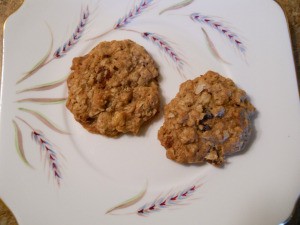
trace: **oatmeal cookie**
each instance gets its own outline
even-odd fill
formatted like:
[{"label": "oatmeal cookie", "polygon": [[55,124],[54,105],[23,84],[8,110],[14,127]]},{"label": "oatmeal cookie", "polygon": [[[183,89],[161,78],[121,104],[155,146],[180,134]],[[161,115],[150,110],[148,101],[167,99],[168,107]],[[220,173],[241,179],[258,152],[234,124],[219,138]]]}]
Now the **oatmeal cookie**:
[{"label": "oatmeal cookie", "polygon": [[103,42],[98,45],[88,54],[82,57],[73,58],[72,71],[67,81],[68,91],[67,108],[73,113],[74,117],[84,128],[93,133],[97,133],[112,137],[117,136],[122,133],[130,133],[137,134],[142,125],[156,115],[159,109],[159,99],[158,70],[154,61],[144,48],[130,40]]},{"label": "oatmeal cookie", "polygon": [[232,154],[243,149],[251,133],[251,118],[255,111],[255,109],[247,98],[245,91],[238,88],[231,79],[225,78],[214,72],[210,71],[205,74],[193,80],[189,80],[181,84],[179,92],[173,100],[164,107],[164,123],[158,133],[158,137],[161,143],[166,149],[166,153],[167,157],[180,163],[191,163],[208,162],[215,165],[220,166],[224,163],[225,156]]}]

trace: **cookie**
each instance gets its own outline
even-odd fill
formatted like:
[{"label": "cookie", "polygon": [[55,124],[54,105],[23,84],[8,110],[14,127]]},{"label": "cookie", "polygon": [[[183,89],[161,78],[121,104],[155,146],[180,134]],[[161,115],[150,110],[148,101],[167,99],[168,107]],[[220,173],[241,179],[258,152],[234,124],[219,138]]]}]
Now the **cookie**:
[{"label": "cookie", "polygon": [[180,163],[194,163],[207,162],[219,166],[223,164],[226,156],[242,150],[250,137],[252,124],[251,118],[255,111],[255,109],[249,101],[245,92],[237,87],[232,80],[224,77],[214,72],[210,71],[205,74],[192,80],[188,80],[180,85],[180,89],[175,98],[168,104],[164,108],[164,122],[158,133],[158,138],[163,146],[166,148],[166,154],[168,158]]},{"label": "cookie", "polygon": [[159,110],[159,100],[158,69],[154,61],[144,48],[130,40],[124,40],[120,41],[103,42],[99,44],[86,55],[82,57],[74,58],[71,69],[72,71],[67,80],[68,92],[68,98],[65,106],[73,113],[74,117],[84,128],[93,133],[114,137],[124,133],[138,134],[141,126],[155,116]]}]

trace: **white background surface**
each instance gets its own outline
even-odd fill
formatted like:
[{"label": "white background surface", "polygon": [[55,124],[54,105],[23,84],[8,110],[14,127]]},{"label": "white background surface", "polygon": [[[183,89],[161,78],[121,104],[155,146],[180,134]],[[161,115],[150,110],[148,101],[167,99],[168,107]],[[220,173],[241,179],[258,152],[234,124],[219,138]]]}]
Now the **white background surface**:
[{"label": "white background surface", "polygon": [[[67,93],[66,85],[43,93],[27,93],[16,95],[16,91],[31,86],[59,79],[68,74],[72,58],[87,52],[100,41],[129,38],[144,46],[159,64],[161,76],[160,84],[163,102],[169,102],[177,92],[179,84],[183,81],[172,64],[157,47],[137,34],[124,31],[115,31],[95,41],[89,42],[85,40],[107,30],[132,7],[133,1],[104,0],[100,3],[79,43],[63,58],[55,61],[39,70],[35,75],[18,85],[14,85],[20,77],[45,54],[50,42],[50,36],[44,21],[52,28],[54,39],[54,47],[60,46],[72,33],[79,19],[80,9],[86,2],[82,1],[47,1],[27,0],[17,12],[9,18],[5,25],[3,73],[1,103],[0,193],[1,197],[13,211],[20,225],[58,225],[105,224],[109,225],[126,224],[168,224],[247,225],[260,224],[269,225],[278,224],[289,216],[300,189],[300,125],[300,111],[295,72],[287,25],[283,12],[277,4],[270,0],[231,0],[195,1],[191,6],[175,11],[171,11],[159,16],[159,12],[175,2],[156,0],[154,6],[132,21],[128,28],[161,34],[174,43],[189,64],[185,69],[186,76],[191,79],[209,70],[214,70],[234,80],[238,86],[246,90],[258,111],[255,126],[254,138],[244,153],[228,158],[228,162],[222,170],[209,165],[193,166],[182,166],[165,158],[165,151],[157,139],[157,131],[162,124],[162,112],[139,138],[125,135],[115,140],[87,133],[73,118],[63,105],[41,105],[29,103],[14,103],[17,99],[29,97],[64,97]],[[57,145],[59,151],[65,156],[62,183],[59,189],[52,180],[48,178],[38,152],[38,146],[30,139],[30,130],[24,125],[19,124],[23,131],[25,154],[35,169],[28,168],[19,157],[15,149],[12,119],[19,115],[41,130]],[[142,205],[171,190],[180,190],[190,185],[197,178],[203,178],[204,185],[192,196],[200,198],[194,201],[184,200],[187,205],[177,206],[155,212],[145,217],[134,215],[105,215],[106,210],[139,192],[148,179],[148,190],[144,198],[133,206],[117,213],[135,212]],[[209,27],[203,26],[215,42],[222,56],[232,64],[224,65],[214,58],[209,51],[201,30],[201,25],[190,20],[187,15],[195,12],[213,16],[229,23],[232,28],[246,40],[247,52],[245,61],[238,53],[220,34]],[[39,110],[61,127],[71,132],[71,137],[55,133],[30,115],[18,110],[18,106]],[[91,12],[98,3],[89,1]]]}]

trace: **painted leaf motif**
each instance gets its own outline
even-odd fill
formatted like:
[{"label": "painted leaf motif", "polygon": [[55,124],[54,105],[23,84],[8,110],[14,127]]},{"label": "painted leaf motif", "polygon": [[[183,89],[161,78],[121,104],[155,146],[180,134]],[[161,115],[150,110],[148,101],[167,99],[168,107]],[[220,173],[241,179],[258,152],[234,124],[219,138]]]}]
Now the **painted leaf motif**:
[{"label": "painted leaf motif", "polygon": [[61,85],[66,81],[67,77],[67,76],[61,79],[56,81],[43,84],[35,86],[18,91],[17,90],[17,94],[31,91],[41,91],[50,90],[55,88]]},{"label": "painted leaf motif", "polygon": [[61,172],[61,165],[58,159],[58,156],[63,156],[62,154],[55,150],[54,146],[51,142],[43,133],[43,132],[33,128],[30,124],[23,119],[19,117],[15,117],[19,120],[28,126],[31,130],[31,136],[34,141],[39,147],[40,151],[39,151],[41,159],[43,155],[44,157],[44,166],[45,168],[47,163],[49,167],[49,175],[48,173],[49,177],[51,172],[58,186],[60,186],[61,181],[62,177]]},{"label": "painted leaf motif", "polygon": [[205,30],[204,28],[201,28],[207,41],[208,46],[211,52],[216,58],[224,63],[229,64],[230,64],[230,63],[224,60],[219,53],[215,46],[213,42],[206,31]]},{"label": "painted leaf motif", "polygon": [[43,66],[50,62],[51,61],[46,62],[46,61],[49,57],[52,49],[53,47],[53,34],[51,29],[49,25],[46,23],[48,29],[50,34],[51,39],[50,40],[50,44],[48,49],[46,53],[30,70],[26,72],[22,78],[17,81],[17,84],[20,83],[28,78],[34,74],[34,72],[35,72]]},{"label": "painted leaf motif", "polygon": [[166,12],[172,10],[174,10],[179,9],[187,6],[191,4],[194,0],[185,0],[183,1],[178,3],[166,8],[159,13],[159,15],[161,15]]},{"label": "painted leaf motif", "polygon": [[140,200],[142,199],[145,194],[147,190],[147,181],[143,189],[136,195],[117,205],[108,210],[107,210],[106,214],[113,212],[115,210],[125,208],[130,206],[134,204]]},{"label": "painted leaf motif", "polygon": [[43,104],[57,104],[64,103],[66,100],[66,98],[23,98],[25,99],[21,99],[17,101],[18,103],[29,102]]},{"label": "painted leaf motif", "polygon": [[16,120],[12,120],[15,132],[15,146],[18,153],[18,154],[24,163],[28,166],[32,168],[32,166],[27,159],[24,152],[23,141],[22,133],[19,127],[15,121]]},{"label": "painted leaf motif", "polygon": [[35,117],[47,126],[54,131],[59,133],[62,134],[67,134],[69,135],[70,133],[66,131],[64,131],[61,129],[56,125],[48,119],[42,114],[36,111],[24,108],[19,108],[19,110],[26,112],[34,116]]}]

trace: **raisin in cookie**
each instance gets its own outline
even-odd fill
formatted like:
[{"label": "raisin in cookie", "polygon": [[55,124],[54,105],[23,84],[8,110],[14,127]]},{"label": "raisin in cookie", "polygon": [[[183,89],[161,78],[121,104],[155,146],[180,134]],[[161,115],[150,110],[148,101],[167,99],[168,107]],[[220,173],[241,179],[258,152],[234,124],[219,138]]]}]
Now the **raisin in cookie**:
[{"label": "raisin in cookie", "polygon": [[158,133],[158,137],[161,143],[167,150],[166,154],[168,158],[176,161],[180,163],[191,163],[208,162],[215,165],[221,166],[224,162],[224,157],[241,150],[248,140],[251,133],[251,117],[254,113],[255,109],[247,98],[245,91],[238,89],[232,80],[223,77],[215,72],[210,71],[205,74],[193,80],[189,80],[181,84],[179,92],[176,96],[164,109],[164,123]]},{"label": "raisin in cookie", "polygon": [[88,54],[82,57],[73,58],[72,71],[67,81],[68,89],[68,97],[66,105],[69,110],[73,113],[74,117],[84,128],[93,133],[97,133],[112,137],[117,136],[122,133],[130,133],[137,134],[140,128],[144,123],[152,118],[159,111],[159,88],[157,79],[159,74],[156,64],[143,47],[130,40],[103,42],[98,45]]}]

